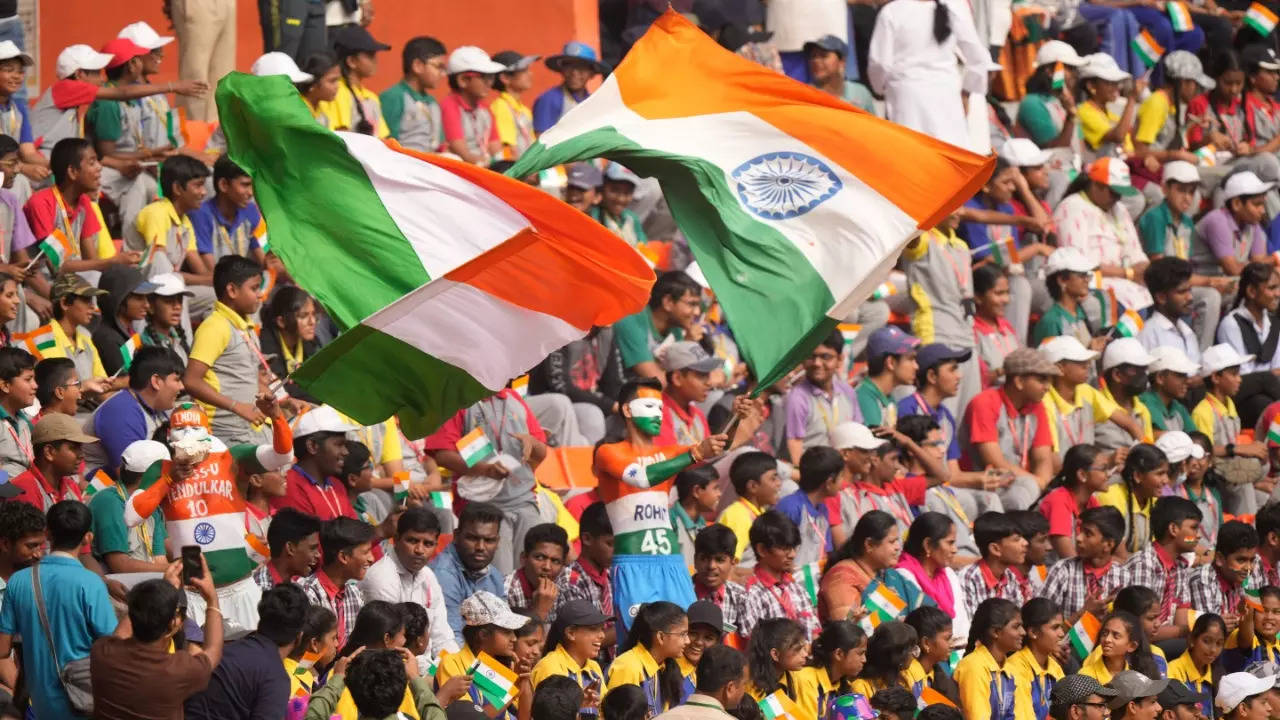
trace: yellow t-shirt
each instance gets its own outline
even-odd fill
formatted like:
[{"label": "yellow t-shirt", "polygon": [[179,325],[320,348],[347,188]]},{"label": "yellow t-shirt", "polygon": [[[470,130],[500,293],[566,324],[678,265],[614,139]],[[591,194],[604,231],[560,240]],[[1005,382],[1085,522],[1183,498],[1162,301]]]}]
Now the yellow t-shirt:
[{"label": "yellow t-shirt", "polygon": [[1195,429],[1205,434],[1214,445],[1222,445],[1235,442],[1235,438],[1218,438],[1216,430],[1216,418],[1220,415],[1225,418],[1239,418],[1238,413],[1232,398],[1228,397],[1224,404],[1211,394],[1206,394],[1204,398],[1196,405],[1191,414]]},{"label": "yellow t-shirt", "polygon": [[735,560],[741,559],[749,544],[749,532],[752,522],[764,511],[746,498],[741,498],[725,508],[717,519],[717,523],[727,526],[734,532],[737,539],[736,555]]},{"label": "yellow t-shirt", "polygon": [[[189,359],[202,362],[208,367],[203,378],[215,391],[221,392],[221,382],[214,368],[215,363],[229,345],[233,332],[250,333],[256,332],[252,323],[230,307],[218,301],[209,317],[196,329]],[[208,417],[212,418],[218,410],[213,406],[201,403]],[[249,378],[241,378],[245,382],[249,382]]]},{"label": "yellow t-shirt", "polygon": [[567,509],[558,494],[545,487],[540,483],[535,483],[536,500],[541,509],[543,503],[548,503],[555,511],[556,517],[555,524],[565,530],[569,541],[572,545],[579,537],[580,533],[580,524]]},{"label": "yellow t-shirt", "polygon": [[[390,131],[383,116],[379,96],[365,86],[348,88],[347,82],[340,82],[333,103],[342,128],[353,130],[348,119],[356,117],[355,100],[356,95],[367,103],[375,104],[377,111],[377,121],[375,129],[376,138],[390,138]],[[339,129],[336,125],[331,129]]]},{"label": "yellow t-shirt", "polygon": [[515,115],[523,116],[531,127],[532,121],[532,111],[511,92],[502,92],[492,102],[490,107],[500,142],[505,146],[517,146],[519,141]]},{"label": "yellow t-shirt", "polygon": [[[348,688],[344,687],[342,694],[335,708],[334,715],[338,716],[343,720],[358,720],[360,715]],[[400,718],[409,718],[413,720],[421,720],[414,702],[410,688],[406,686],[403,700],[398,709]]]},{"label": "yellow t-shirt", "polygon": [[547,678],[554,675],[562,675],[572,678],[584,689],[590,682],[603,683],[604,674],[598,662],[593,659],[588,659],[585,665],[579,666],[562,645],[558,645],[555,649],[540,659],[531,672],[531,685],[535,690],[540,683]]},{"label": "yellow t-shirt", "polygon": [[656,675],[660,668],[648,650],[643,645],[638,645],[618,656],[609,668],[606,686],[606,691],[624,684],[642,685],[644,681]]},{"label": "yellow t-shirt", "polygon": [[317,679],[312,669],[306,669],[299,672],[299,663],[296,659],[285,657],[282,662],[290,680],[290,697],[307,697],[311,695],[317,683]]},{"label": "yellow t-shirt", "polygon": [[[1092,407],[1094,425],[1107,421],[1118,407],[1113,400],[1090,385],[1082,383],[1075,387],[1074,402],[1067,402],[1051,384],[1042,401],[1049,421],[1049,429],[1054,453],[1059,452],[1061,446],[1057,426],[1060,417],[1071,414],[1079,408],[1088,405]],[[1136,401],[1135,405],[1142,403]]]},{"label": "yellow t-shirt", "polygon": [[987,648],[981,643],[976,643],[973,651],[966,654],[957,665],[954,674],[954,679],[959,689],[960,705],[966,720],[991,720],[993,707],[1006,707],[1008,702],[1005,692],[1008,687],[1007,674],[996,661]]},{"label": "yellow t-shirt", "polygon": [[1047,666],[1041,666],[1029,648],[1023,648],[1009,657],[1004,666],[1005,671],[1014,678],[1016,691],[1014,718],[1034,718],[1047,716],[1049,705],[1049,694],[1053,683],[1065,676],[1063,670],[1053,657],[1047,657]]},{"label": "yellow t-shirt", "polygon": [[92,358],[93,378],[106,378],[108,375],[103,367],[97,350],[88,331],[81,327],[76,327],[74,341],[67,337],[60,323],[55,320],[49,323],[54,337],[55,347],[41,351],[42,359],[61,357],[74,359],[73,356],[84,353],[90,354]]},{"label": "yellow t-shirt", "polygon": [[[1132,414],[1136,417],[1142,428],[1143,436],[1142,441],[1146,443],[1154,443],[1154,436],[1153,421],[1150,409],[1140,400],[1134,397]],[[1107,387],[1100,389],[1092,389],[1096,394],[1110,402],[1114,409],[1120,408]]]},{"label": "yellow t-shirt", "polygon": [[916,696],[918,698],[925,687],[931,686],[933,681],[933,672],[931,671],[926,673],[918,659],[913,659],[906,669],[900,674],[903,680]]},{"label": "yellow t-shirt", "polygon": [[803,713],[803,717],[823,718],[822,711],[826,710],[833,697],[838,695],[839,685],[831,681],[828,671],[825,667],[805,667],[799,670],[789,673],[790,685],[795,693],[795,702]]},{"label": "yellow t-shirt", "polygon": [[[1091,149],[1098,149],[1104,136],[1121,120],[1120,116],[1109,110],[1105,110],[1092,102],[1079,103],[1077,110],[1077,117],[1080,123],[1084,139]],[[1131,136],[1126,136],[1123,145],[1124,150],[1128,153],[1132,153],[1134,149]]]},{"label": "yellow t-shirt", "polygon": [[476,660],[476,655],[465,643],[459,652],[448,654],[439,660],[433,690],[438,692],[439,688],[446,682],[453,677],[467,674],[468,670]]},{"label": "yellow t-shirt", "polygon": [[[1107,667],[1102,657],[1101,646],[1097,646],[1091,653],[1082,664],[1078,673],[1092,677],[1097,680],[1100,684],[1105,685],[1111,681],[1113,674]],[[1124,669],[1129,669],[1127,661]]]},{"label": "yellow t-shirt", "polygon": [[166,198],[161,198],[143,208],[135,218],[135,227],[140,237],[145,241],[148,252],[157,245],[163,247],[167,245],[169,232],[176,226],[180,227],[181,233],[187,240],[184,250],[191,251],[197,248],[194,228],[188,214],[179,217],[171,201]]},{"label": "yellow t-shirt", "polygon": [[1134,139],[1138,142],[1149,144],[1154,143],[1158,135],[1166,123],[1172,109],[1169,99],[1168,91],[1160,89],[1153,92],[1140,106],[1137,115],[1137,128]]}]

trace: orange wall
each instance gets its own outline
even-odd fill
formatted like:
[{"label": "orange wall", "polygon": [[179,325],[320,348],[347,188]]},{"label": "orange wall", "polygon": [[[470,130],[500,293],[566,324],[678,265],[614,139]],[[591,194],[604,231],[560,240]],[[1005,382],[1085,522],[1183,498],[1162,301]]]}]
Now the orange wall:
[{"label": "orange wall", "polygon": [[[439,39],[449,48],[467,44],[479,45],[491,54],[508,49],[545,56],[558,52],[565,42],[576,39],[598,48],[598,21],[596,0],[387,0],[374,0],[375,15],[369,31],[378,39],[392,46],[392,50],[381,54],[378,74],[370,86],[378,91],[397,82],[400,76],[399,50],[408,39],[417,35],[430,35]],[[51,83],[56,56],[66,46],[81,42],[98,48],[113,37],[125,24],[143,19],[163,34],[173,34],[161,11],[161,0],[135,0],[132,11],[124,11],[125,3],[96,0],[58,0],[42,3],[40,18],[39,57],[42,89]],[[237,69],[246,71],[263,49],[256,0],[237,0]],[[539,63],[535,72],[535,88],[525,100],[531,104],[536,93],[554,84],[558,77]],[[168,52],[159,82],[176,79],[177,52]]]}]

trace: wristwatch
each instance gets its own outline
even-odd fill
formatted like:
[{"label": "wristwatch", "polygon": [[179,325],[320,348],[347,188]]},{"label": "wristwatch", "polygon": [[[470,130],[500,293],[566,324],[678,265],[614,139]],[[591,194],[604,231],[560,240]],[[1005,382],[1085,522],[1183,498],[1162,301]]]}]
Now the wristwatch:
[{"label": "wristwatch", "polygon": [[1235,457],[1236,454],[1235,449],[1235,443],[1227,443],[1225,446],[1225,453],[1226,457]]}]

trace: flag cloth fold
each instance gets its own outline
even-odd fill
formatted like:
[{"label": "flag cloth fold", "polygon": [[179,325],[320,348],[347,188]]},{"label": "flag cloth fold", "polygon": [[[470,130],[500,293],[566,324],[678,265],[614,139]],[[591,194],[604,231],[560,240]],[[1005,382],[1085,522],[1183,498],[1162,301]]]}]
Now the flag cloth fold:
[{"label": "flag cloth fold", "polygon": [[406,434],[417,438],[431,432],[458,410],[492,394],[566,344],[645,307],[654,274],[639,254],[602,226],[557,199],[516,180],[443,156],[418,154],[365,135],[332,132],[316,124],[296,90],[284,76],[259,77],[232,72],[218,84],[217,103],[231,158],[252,175],[258,202],[270,228],[272,248],[301,287],[311,293],[346,332],[293,372],[293,382],[361,423],[370,426],[396,414]]},{"label": "flag cloth fold", "polygon": [[600,157],[619,162],[640,175],[659,178],[669,207],[719,301],[744,357],[764,388],[791,369],[868,297],[893,266],[906,242],[921,229],[931,228],[977,191],[991,172],[995,157],[985,158],[870,115],[822,91],[787,78],[724,49],[680,15],[669,10],[648,29],[602,86],[548,129],[507,173],[520,178],[563,163]]}]

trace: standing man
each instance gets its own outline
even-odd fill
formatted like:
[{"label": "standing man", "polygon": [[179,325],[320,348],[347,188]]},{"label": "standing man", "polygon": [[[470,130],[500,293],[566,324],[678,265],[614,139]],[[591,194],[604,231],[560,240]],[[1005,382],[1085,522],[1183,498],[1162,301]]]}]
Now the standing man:
[{"label": "standing man", "polygon": [[300,64],[312,56],[327,50],[327,39],[324,0],[258,0],[259,13],[263,36],[263,54],[278,51],[287,54]]},{"label": "standing man", "polygon": [[[165,0],[164,8],[175,29],[179,42],[179,79],[204,81],[213,88],[222,77],[235,68],[236,30],[236,0]],[[212,98],[184,96],[179,104],[186,109],[188,120],[217,121],[217,108]]]}]

